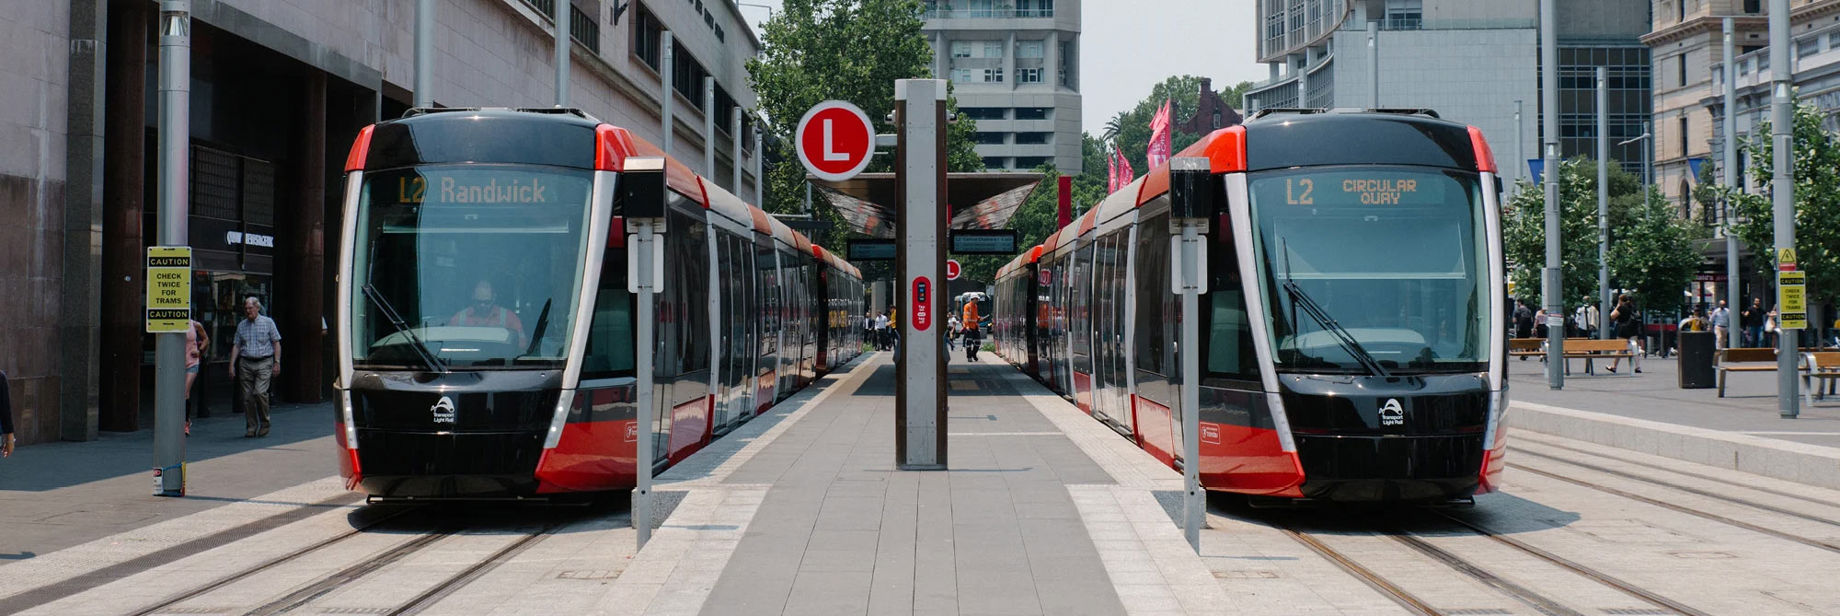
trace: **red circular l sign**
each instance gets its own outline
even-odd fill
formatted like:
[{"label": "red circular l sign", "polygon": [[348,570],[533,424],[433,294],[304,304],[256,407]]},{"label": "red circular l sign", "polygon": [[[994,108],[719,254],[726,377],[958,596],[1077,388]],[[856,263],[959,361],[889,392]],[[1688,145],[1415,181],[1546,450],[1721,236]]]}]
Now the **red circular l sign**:
[{"label": "red circular l sign", "polygon": [[873,154],[874,130],[867,115],[858,107],[846,101],[830,100],[817,104],[802,117],[796,130],[795,139],[799,159],[812,175],[828,181],[842,181],[852,177],[866,168]]},{"label": "red circular l sign", "polygon": [[960,263],[955,260],[949,260],[946,261],[946,276],[947,280],[956,280],[960,277],[961,269]]}]

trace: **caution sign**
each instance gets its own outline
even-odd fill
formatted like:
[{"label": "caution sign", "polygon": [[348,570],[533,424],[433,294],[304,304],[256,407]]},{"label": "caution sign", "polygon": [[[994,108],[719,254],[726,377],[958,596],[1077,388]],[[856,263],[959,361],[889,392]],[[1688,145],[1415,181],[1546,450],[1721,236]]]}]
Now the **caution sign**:
[{"label": "caution sign", "polygon": [[1793,271],[1797,270],[1797,257],[1793,248],[1780,248],[1777,252],[1777,261],[1780,271]]},{"label": "caution sign", "polygon": [[1805,287],[1805,273],[1797,271],[1780,271],[1778,277],[1779,295],[1778,299],[1779,329],[1803,329],[1807,327],[1807,317]]},{"label": "caution sign", "polygon": [[148,248],[146,275],[146,333],[185,333],[189,327],[191,303],[191,247],[154,246]]}]

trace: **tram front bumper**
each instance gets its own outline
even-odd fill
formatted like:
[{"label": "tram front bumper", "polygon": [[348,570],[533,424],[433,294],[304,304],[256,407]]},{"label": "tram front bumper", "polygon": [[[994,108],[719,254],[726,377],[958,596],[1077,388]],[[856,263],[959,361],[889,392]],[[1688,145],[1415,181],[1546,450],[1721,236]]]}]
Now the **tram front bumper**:
[{"label": "tram front bumper", "polygon": [[1361,435],[1357,436],[1296,434],[1297,455],[1303,467],[1305,480],[1300,488],[1305,498],[1332,501],[1439,501],[1471,497],[1479,485],[1478,473],[1485,454],[1481,434],[1466,434],[1429,436]]},{"label": "tram front bumper", "polygon": [[358,450],[363,475],[358,490],[369,495],[390,498],[497,498],[535,495],[538,482],[535,476],[537,463],[541,456],[544,433],[540,431],[468,432],[420,432],[361,429],[357,430],[360,446]]}]

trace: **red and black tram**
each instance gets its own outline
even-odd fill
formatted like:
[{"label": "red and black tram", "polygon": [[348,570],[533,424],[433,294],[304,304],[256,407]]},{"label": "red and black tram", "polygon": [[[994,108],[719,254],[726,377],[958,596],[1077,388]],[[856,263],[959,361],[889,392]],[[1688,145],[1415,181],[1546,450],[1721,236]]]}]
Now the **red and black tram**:
[{"label": "red and black tram", "polygon": [[361,130],[347,161],[338,291],[339,361],[337,432],[341,473],[351,489],[384,498],[493,498],[614,490],[634,486],[636,465],[634,293],[628,291],[625,198],[665,203],[664,288],[656,297],[654,460],[639,461],[659,469],[682,459],[858,354],[863,293],[859,271],[760,210],[666,157],[663,182],[637,182],[620,191],[629,157],[662,157],[662,151],[622,129],[569,109],[417,109]]},{"label": "red and black tram", "polygon": [[1206,237],[1207,293],[1200,298],[1200,409],[1180,408],[1178,332],[1181,304],[1170,290],[1170,198],[1168,165],[1156,167],[999,271],[994,338],[1002,356],[1167,464],[1180,467],[1183,414],[1199,412],[1200,478],[1206,489],[1296,500],[1351,501],[1451,501],[1494,490],[1502,467],[1505,339],[1499,184],[1492,155],[1479,129],[1442,120],[1429,111],[1365,111],[1280,110],[1260,113],[1244,125],[1217,130],[1178,155],[1208,158],[1215,197]]}]

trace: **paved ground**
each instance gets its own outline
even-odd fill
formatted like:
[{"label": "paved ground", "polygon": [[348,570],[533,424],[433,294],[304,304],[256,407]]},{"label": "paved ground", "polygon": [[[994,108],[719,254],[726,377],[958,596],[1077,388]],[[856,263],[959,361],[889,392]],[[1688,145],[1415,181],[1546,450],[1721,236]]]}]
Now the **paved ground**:
[{"label": "paved ground", "polygon": [[731,483],[773,485],[704,609],[704,614],[919,613],[925,614],[990,613],[1023,614],[1117,613],[1123,608],[1083,527],[1067,485],[1109,483],[1111,478],[1030,405],[1016,404],[1014,388],[1001,378],[1006,366],[952,364],[948,472],[902,472],[894,470],[894,366],[881,359],[873,364],[874,373],[849,397],[832,398],[727,479]]},{"label": "paved ground", "polygon": [[[205,504],[148,496],[147,444],[130,438],[29,448],[36,481],[4,474],[6,540],[23,552],[0,564],[0,614],[226,613],[627,614],[1046,614],[1840,614],[1840,593],[1815,572],[1840,569],[1840,491],[1522,430],[1512,431],[1506,488],[1466,510],[1253,510],[1231,497],[1211,497],[1199,555],[1188,548],[1170,515],[1180,500],[1179,475],[1015,370],[997,363],[952,364],[951,471],[893,471],[892,370],[884,353],[860,360],[758,417],[659,477],[658,492],[669,514],[640,551],[624,502],[598,508],[362,506],[333,479],[324,425],[312,409],[298,409],[269,442],[241,441],[235,415],[214,428],[221,451],[195,446],[222,496]],[[1537,373],[1513,375],[1516,401],[1573,408],[1763,433],[1784,449],[1810,448],[1785,439],[1826,439],[1813,421],[1778,421],[1764,382],[1722,403],[1709,391],[1674,391],[1670,364],[1651,360],[1640,378],[1577,377],[1553,393]],[[59,525],[59,510],[132,512],[142,519]],[[11,515],[19,500],[46,508],[38,518]]]},{"label": "paved ground", "polygon": [[1735,373],[1729,377],[1726,396],[1719,399],[1716,389],[1679,389],[1677,359],[1643,358],[1643,374],[1631,374],[1626,363],[1618,374],[1584,375],[1582,360],[1573,360],[1572,374],[1565,381],[1564,389],[1554,392],[1547,383],[1543,365],[1536,360],[1509,360],[1511,399],[1653,421],[1840,448],[1840,397],[1830,397],[1810,405],[1803,402],[1799,419],[1781,419],[1778,411],[1777,376],[1774,372]]},{"label": "paved ground", "polygon": [[244,417],[219,411],[216,416],[195,421],[192,436],[187,440],[188,496],[184,498],[155,498],[152,494],[152,430],[127,433],[103,432],[96,441],[45,443],[17,449],[14,455],[0,462],[0,529],[0,560],[28,558],[114,534],[260,496],[271,491],[336,474],[330,405],[288,405],[277,406],[271,413],[272,431],[266,438],[244,439]]}]

